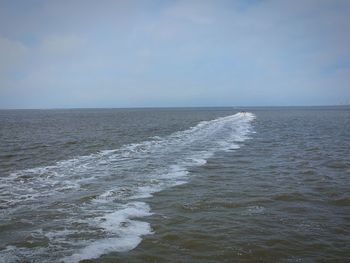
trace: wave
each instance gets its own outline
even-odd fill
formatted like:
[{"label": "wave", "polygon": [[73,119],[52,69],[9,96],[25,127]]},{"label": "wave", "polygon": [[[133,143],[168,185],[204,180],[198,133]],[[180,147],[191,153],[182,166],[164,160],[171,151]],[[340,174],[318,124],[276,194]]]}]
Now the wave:
[{"label": "wave", "polygon": [[[9,177],[2,178],[0,189],[0,206],[9,218],[20,211],[37,209],[39,212],[58,211],[57,219],[60,223],[58,228],[54,221],[51,225],[46,225],[41,234],[50,240],[50,249],[55,248],[63,253],[63,262],[76,262],[83,259],[96,258],[103,254],[113,251],[127,251],[136,247],[142,241],[142,236],[152,233],[150,224],[135,219],[151,215],[150,209],[144,199],[150,197],[155,193],[174,186],[186,183],[189,178],[189,168],[203,165],[215,152],[239,149],[239,143],[247,139],[251,128],[251,121],[256,117],[251,113],[238,113],[234,115],[219,118],[209,121],[202,121],[192,128],[163,137],[154,137],[150,140],[126,145],[118,149],[102,151],[98,153],[58,162],[54,165],[13,172]],[[10,252],[33,255],[33,250],[17,249],[11,247]],[[49,248],[46,252],[40,251],[41,256],[53,257]],[[8,258],[6,253],[0,252],[0,259]]]}]

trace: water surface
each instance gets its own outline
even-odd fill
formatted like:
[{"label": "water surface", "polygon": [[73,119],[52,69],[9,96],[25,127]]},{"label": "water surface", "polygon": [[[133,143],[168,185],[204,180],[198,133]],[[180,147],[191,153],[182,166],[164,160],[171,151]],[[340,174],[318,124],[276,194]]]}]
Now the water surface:
[{"label": "water surface", "polygon": [[241,109],[225,108],[176,109],[122,109],[0,111],[0,189],[0,260],[6,262],[77,262],[84,259],[93,262],[212,262],[252,261],[277,262],[346,261],[350,256],[349,240],[350,224],[350,109],[345,107],[320,107],[316,108],[258,108],[244,109],[247,113],[237,113]]}]

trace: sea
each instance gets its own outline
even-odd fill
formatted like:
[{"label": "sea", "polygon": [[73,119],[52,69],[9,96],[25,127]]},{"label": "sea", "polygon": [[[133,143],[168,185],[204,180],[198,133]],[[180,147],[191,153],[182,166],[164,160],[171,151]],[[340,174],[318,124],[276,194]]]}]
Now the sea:
[{"label": "sea", "polygon": [[173,108],[21,110],[0,110],[0,263],[75,262],[194,262],[198,263],[221,262],[350,262],[350,106],[337,107]]}]

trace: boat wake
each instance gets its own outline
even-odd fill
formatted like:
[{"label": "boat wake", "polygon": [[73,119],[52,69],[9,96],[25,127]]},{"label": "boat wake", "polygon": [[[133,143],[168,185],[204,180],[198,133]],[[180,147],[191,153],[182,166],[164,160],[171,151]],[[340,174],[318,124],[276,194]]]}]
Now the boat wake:
[{"label": "boat wake", "polygon": [[[149,206],[144,199],[150,197],[155,193],[170,187],[186,183],[189,179],[189,168],[202,165],[216,152],[238,149],[240,143],[247,139],[251,128],[251,123],[255,116],[251,113],[239,113],[209,121],[203,121],[188,130],[180,131],[164,137],[155,137],[148,141],[126,145],[118,149],[110,150],[59,162],[51,166],[41,167],[14,172],[8,177],[1,179],[0,194],[0,206],[3,212],[2,221],[13,220],[29,225],[31,230],[25,239],[39,245],[29,248],[24,244],[9,245],[0,252],[0,262],[15,262],[29,259],[44,262],[60,261],[67,262],[77,262],[83,259],[97,258],[102,255],[114,251],[127,251],[136,247],[141,242],[142,236],[153,233],[149,223],[141,221],[140,218],[148,216],[152,214]],[[33,218],[30,210],[36,210],[37,217]],[[48,217],[52,220],[41,220]]]}]

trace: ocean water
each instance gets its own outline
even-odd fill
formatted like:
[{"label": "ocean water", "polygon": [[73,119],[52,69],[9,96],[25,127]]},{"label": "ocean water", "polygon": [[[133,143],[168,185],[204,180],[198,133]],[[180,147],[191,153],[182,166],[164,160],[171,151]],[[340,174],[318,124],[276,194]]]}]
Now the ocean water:
[{"label": "ocean water", "polygon": [[306,108],[245,108],[114,109],[36,110],[0,110],[0,262],[148,262],[345,262],[350,260],[350,107],[310,107]]}]

